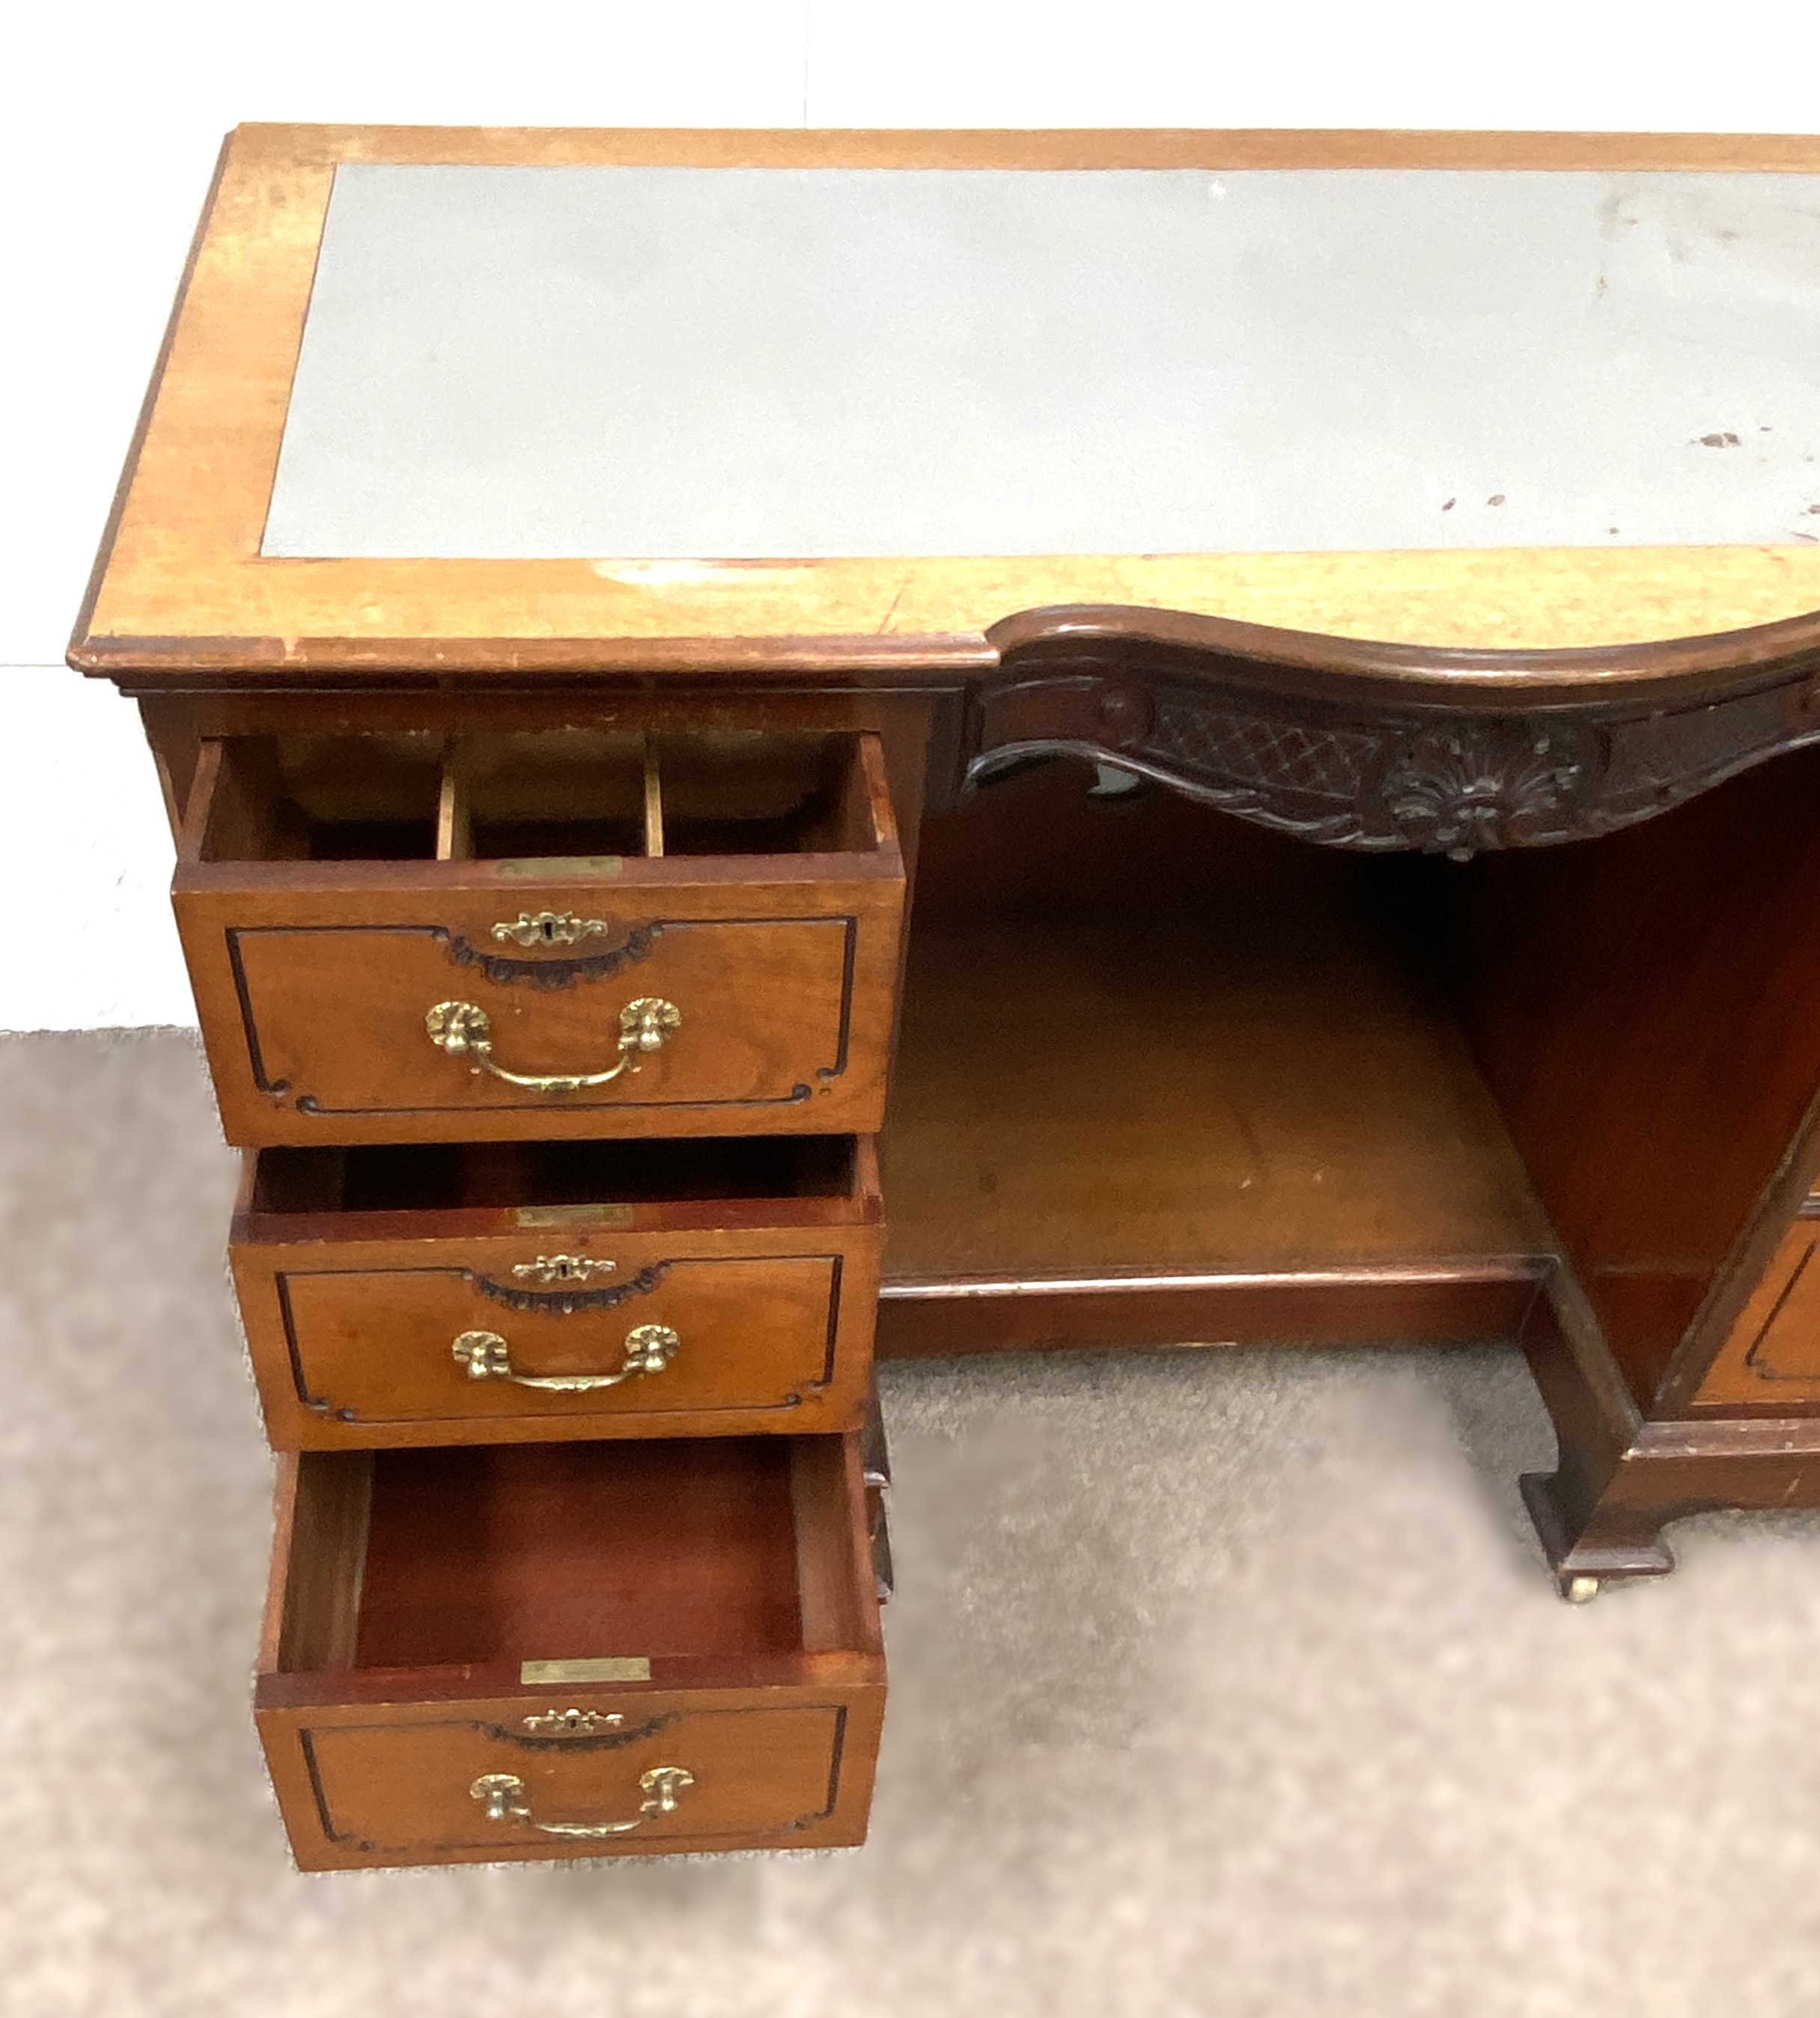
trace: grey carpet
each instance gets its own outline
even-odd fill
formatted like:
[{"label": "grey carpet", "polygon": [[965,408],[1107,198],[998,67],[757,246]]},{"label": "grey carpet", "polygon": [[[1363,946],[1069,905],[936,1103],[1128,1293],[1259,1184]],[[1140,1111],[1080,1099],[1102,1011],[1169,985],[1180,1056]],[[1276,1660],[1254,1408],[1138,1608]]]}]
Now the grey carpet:
[{"label": "grey carpet", "polygon": [[1573,1611],[1555,1600],[1525,1530],[1511,1481],[1549,1457],[1548,1427],[1512,1354],[1160,1354],[888,1368],[899,1596],[888,1615],[893,1693],[869,1846],[841,1854],[299,1877],[291,1868],[245,1706],[266,1554],[270,1470],[219,1258],[233,1179],[190,1042],[165,1034],[20,1039],[0,1044],[0,1525],[5,1630],[0,1735],[0,2009],[9,2013],[336,2018],[350,2009],[561,2018],[994,2013],[994,2018],[1299,2018],[1366,2013],[1780,2018],[1820,2009],[1820,1521],[1713,1517],[1681,1528],[1678,1575]]}]

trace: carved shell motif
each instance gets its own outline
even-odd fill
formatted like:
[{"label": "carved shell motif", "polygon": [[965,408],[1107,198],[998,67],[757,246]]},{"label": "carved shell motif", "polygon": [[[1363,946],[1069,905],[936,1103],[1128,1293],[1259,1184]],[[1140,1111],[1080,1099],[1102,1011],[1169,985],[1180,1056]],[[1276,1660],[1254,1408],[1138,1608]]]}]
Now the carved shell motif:
[{"label": "carved shell motif", "polygon": [[1579,737],[1559,728],[1507,721],[1462,723],[1420,732],[1396,750],[1381,775],[1378,795],[1387,820],[1411,847],[1464,860],[1480,851],[1549,838],[1571,827],[1575,803],[1589,772]]}]

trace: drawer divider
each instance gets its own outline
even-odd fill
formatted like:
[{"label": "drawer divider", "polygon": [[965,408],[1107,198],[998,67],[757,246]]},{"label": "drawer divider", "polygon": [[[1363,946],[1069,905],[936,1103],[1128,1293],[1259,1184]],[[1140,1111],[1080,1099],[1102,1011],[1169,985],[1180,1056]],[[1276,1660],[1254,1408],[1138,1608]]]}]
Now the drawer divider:
[{"label": "drawer divider", "polygon": [[664,855],[664,826],[660,767],[658,754],[649,736],[645,737],[642,744],[644,845],[646,857],[657,859]]},{"label": "drawer divider", "polygon": [[451,743],[443,758],[439,790],[435,859],[439,862],[463,861],[472,859],[472,811],[465,746],[458,740]]}]

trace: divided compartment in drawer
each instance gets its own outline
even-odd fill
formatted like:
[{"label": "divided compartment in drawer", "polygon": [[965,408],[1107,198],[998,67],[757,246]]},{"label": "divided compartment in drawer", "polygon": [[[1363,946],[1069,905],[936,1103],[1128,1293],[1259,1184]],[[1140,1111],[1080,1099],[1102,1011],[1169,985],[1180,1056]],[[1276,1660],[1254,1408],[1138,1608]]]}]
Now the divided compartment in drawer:
[{"label": "divided compartment in drawer", "polygon": [[609,1112],[620,1131],[657,1135],[875,1131],[881,1121],[903,900],[903,873],[879,743],[871,734],[711,731],[642,735],[565,728],[517,733],[241,736],[204,742],[186,815],[172,892],[226,1133],[241,1145],[595,1134]]},{"label": "divided compartment in drawer", "polygon": [[856,1842],[863,1837],[885,1678],[857,1437],[844,1436],[315,1453],[285,1460],[258,1701],[261,1733],[299,1862],[308,1866]]},{"label": "divided compartment in drawer", "polygon": [[712,729],[664,735],[559,728],[549,730],[447,736],[429,731],[355,736],[298,734],[225,739],[197,826],[198,861],[561,861],[869,852],[881,843],[854,736]]},{"label": "divided compartment in drawer", "polygon": [[765,1136],[736,1138],[407,1145],[266,1150],[248,1155],[230,1239],[230,1261],[271,1442],[280,1449],[582,1437],[667,1436],[843,1430],[862,1420],[874,1323],[883,1224],[874,1144],[869,1137]]}]

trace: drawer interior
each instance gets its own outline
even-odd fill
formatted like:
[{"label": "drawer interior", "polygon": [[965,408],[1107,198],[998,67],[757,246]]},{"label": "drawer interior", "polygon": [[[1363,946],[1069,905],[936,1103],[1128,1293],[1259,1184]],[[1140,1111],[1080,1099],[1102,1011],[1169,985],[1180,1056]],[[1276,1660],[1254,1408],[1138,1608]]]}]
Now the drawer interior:
[{"label": "drawer interior", "polygon": [[856,735],[728,730],[648,734],[562,729],[514,733],[259,736],[223,738],[194,813],[194,860],[513,861],[869,852],[884,844],[880,804]]},{"label": "drawer interior", "polygon": [[537,1216],[601,1206],[675,1202],[858,1199],[870,1190],[868,1159],[856,1137],[836,1135],[411,1145],[268,1148],[252,1159],[245,1208],[255,1215],[479,1210]]},{"label": "drawer interior", "polygon": [[854,1514],[857,1461],[846,1438],[804,1437],[553,1444],[302,1454],[297,1461],[294,1510],[274,1600],[278,1673],[456,1667],[518,1670],[523,1663],[613,1659],[674,1664],[877,1648],[870,1568],[858,1560],[864,1525]]}]

